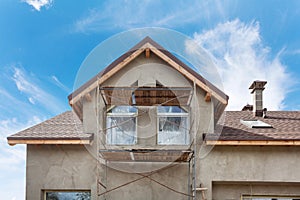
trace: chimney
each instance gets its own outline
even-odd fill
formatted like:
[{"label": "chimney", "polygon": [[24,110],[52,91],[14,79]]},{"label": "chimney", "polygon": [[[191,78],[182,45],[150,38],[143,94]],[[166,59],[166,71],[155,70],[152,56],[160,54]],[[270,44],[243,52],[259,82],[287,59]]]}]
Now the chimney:
[{"label": "chimney", "polygon": [[249,88],[250,89],[252,89],[251,94],[253,94],[253,112],[254,116],[258,117],[262,117],[263,115],[263,90],[265,89],[264,87],[267,82],[265,81],[261,81],[257,80],[253,82]]}]

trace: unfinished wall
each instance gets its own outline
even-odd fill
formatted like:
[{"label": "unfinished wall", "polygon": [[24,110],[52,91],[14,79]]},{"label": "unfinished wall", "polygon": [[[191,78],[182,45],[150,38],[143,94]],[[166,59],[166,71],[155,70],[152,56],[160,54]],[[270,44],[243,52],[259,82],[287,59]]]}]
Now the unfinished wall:
[{"label": "unfinished wall", "polygon": [[[90,93],[91,99],[82,98],[83,108],[83,118],[84,132],[95,134],[92,145],[81,146],[79,145],[42,145],[38,146],[28,145],[27,172],[27,199],[33,200],[41,198],[41,194],[43,189],[53,190],[58,189],[74,190],[78,189],[83,190],[91,190],[93,199],[162,199],[166,200],[183,199],[190,199],[187,195],[190,189],[188,185],[189,179],[189,167],[188,163],[180,164],[170,168],[165,169],[171,163],[154,163],[150,162],[138,163],[133,162],[114,165],[105,166],[105,160],[99,159],[102,164],[97,167],[98,149],[105,149],[105,106],[102,98],[95,89]],[[137,82],[139,86],[156,86],[157,81],[165,86],[172,87],[189,87],[193,88],[193,83],[163,61],[153,54],[147,60],[142,53],[137,59],[130,63],[104,83],[103,86],[130,86]],[[202,143],[202,133],[212,131],[214,122],[212,102],[205,102],[204,98],[205,94],[201,88],[195,89],[191,103],[190,121],[191,127],[191,141]],[[130,148],[169,148],[169,146],[158,146],[156,141],[157,125],[156,107],[140,107],[140,109],[148,110],[147,114],[140,116],[138,123],[138,144]],[[144,178],[131,184],[98,197],[97,192],[101,193],[138,178],[142,177],[135,172],[149,172],[154,170],[158,171],[149,177],[155,179]],[[97,185],[98,181],[107,188]],[[124,147],[118,146],[119,150]],[[177,193],[171,189],[178,191]]]},{"label": "unfinished wall", "polygon": [[[130,163],[109,163],[109,168],[102,164],[99,170],[100,174],[99,180],[107,188],[100,187],[100,193],[109,190],[133,180],[142,177],[134,173],[157,170],[159,171],[155,174],[151,175],[152,178],[159,182],[184,194],[178,194],[147,178],[135,182],[101,196],[97,199],[173,199],[189,199],[187,195],[189,191],[188,185],[189,179],[188,163],[178,165],[169,169],[160,170],[171,163],[154,163],[150,162],[138,163],[132,162]],[[169,87],[194,87],[193,83],[185,78],[184,76],[153,54],[146,60],[143,53],[140,56],[118,72],[105,82],[102,86],[131,86],[137,84],[139,86],[156,86],[157,82]],[[205,92],[198,87],[194,92],[191,104],[190,120],[191,128],[191,141],[195,139],[195,133],[198,133],[197,139],[200,143],[202,139],[202,133],[212,131],[214,122],[212,102],[205,102],[204,98]],[[148,111],[139,117],[137,123],[138,140],[136,145],[132,146],[117,146],[116,149],[129,148],[134,148],[138,149],[145,148],[155,148],[159,149],[172,148],[178,148],[178,146],[157,146],[157,115],[155,106],[141,107],[138,109]],[[83,118],[85,130],[90,132],[97,133],[97,130],[105,130],[105,106],[102,97],[98,95],[98,102],[96,101],[97,97],[97,93],[91,92],[92,102],[83,101]],[[97,137],[100,139],[97,142],[100,149],[105,149],[105,131],[99,131]],[[97,117],[97,106],[99,106],[99,112]],[[98,119],[98,128],[95,119]]]},{"label": "unfinished wall", "polygon": [[[232,186],[229,186],[223,183],[246,182],[244,183],[259,182],[269,182],[268,186],[261,185],[255,186],[256,190],[252,190],[252,194],[265,192],[280,195],[284,193],[294,194],[296,191],[299,196],[300,194],[300,190],[299,185],[300,181],[300,147],[284,146],[226,146],[216,146],[206,157],[200,160],[199,172],[200,180],[204,187],[208,187],[209,189],[207,193],[209,199],[221,200],[226,199],[240,199],[240,193],[249,193],[249,186],[241,184]],[[281,186],[283,185],[288,185],[289,187]],[[282,189],[278,189],[279,186]]]},{"label": "unfinished wall", "polygon": [[213,195],[212,199],[217,200],[240,200],[243,195],[269,195],[270,199],[272,197],[278,197],[282,195],[297,197],[298,197],[297,200],[300,196],[300,183],[298,182],[294,183],[276,182],[251,182],[247,181],[249,182],[214,182],[213,185]]},{"label": "unfinished wall", "polygon": [[95,160],[85,148],[84,146],[80,145],[27,145],[26,179],[26,199],[31,200],[41,200],[43,194],[42,190],[91,190],[92,199],[96,199],[96,164]]}]

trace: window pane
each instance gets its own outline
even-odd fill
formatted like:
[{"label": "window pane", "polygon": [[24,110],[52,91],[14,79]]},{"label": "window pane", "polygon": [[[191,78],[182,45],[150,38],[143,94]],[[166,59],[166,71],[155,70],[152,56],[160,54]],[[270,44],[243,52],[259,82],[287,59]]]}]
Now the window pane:
[{"label": "window pane", "polygon": [[189,143],[188,119],[187,117],[186,117],[159,117],[159,125],[158,140],[158,144],[168,144],[185,145]]},{"label": "window pane", "polygon": [[117,106],[115,107],[108,112],[111,113],[115,113],[124,114],[128,114],[137,113],[137,108],[132,106]]},{"label": "window pane", "polygon": [[107,144],[122,145],[128,145],[135,144],[136,142],[136,118],[134,117],[107,117]]},{"label": "window pane", "polygon": [[89,200],[91,199],[91,195],[90,192],[46,192],[46,200]]},{"label": "window pane", "polygon": [[107,144],[118,145],[131,145],[136,143],[136,120],[137,108],[132,106],[116,106],[108,112],[106,126],[107,131],[106,134],[106,142]]},{"label": "window pane", "polygon": [[180,107],[178,106],[159,106],[158,109],[158,113],[188,113]]}]

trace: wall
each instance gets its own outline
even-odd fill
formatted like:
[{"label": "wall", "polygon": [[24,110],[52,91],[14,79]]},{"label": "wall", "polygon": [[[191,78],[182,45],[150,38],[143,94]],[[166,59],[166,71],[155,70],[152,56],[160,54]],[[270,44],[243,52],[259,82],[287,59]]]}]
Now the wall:
[{"label": "wall", "polygon": [[[284,194],[293,194],[297,193],[300,197],[300,170],[300,147],[284,146],[216,146],[208,153],[206,157],[200,160],[200,167],[199,171],[200,181],[204,186],[209,188],[207,194],[209,199],[221,200],[228,199],[240,199],[241,194],[246,194],[252,191],[252,194],[260,194],[265,192],[268,194],[275,194],[279,195]],[[267,185],[256,184],[263,182]],[[250,185],[255,186],[251,189]]]},{"label": "wall", "polygon": [[[100,193],[141,177],[137,172],[149,172],[155,170],[159,170],[150,177],[161,183],[185,194],[189,193],[188,180],[189,167],[188,163],[178,165],[169,169],[165,169],[171,163],[138,163],[134,162],[128,163],[108,163],[109,167],[105,167],[105,160],[100,160],[104,163],[99,167],[100,182],[107,187],[106,190],[100,186]],[[143,53],[141,55],[106,81],[102,86],[130,86],[137,83],[140,86],[156,86],[157,81],[165,86],[172,87],[189,87],[193,88],[193,83],[185,78],[185,77],[156,56],[153,53],[149,59],[145,59]],[[179,194],[170,190],[147,178],[144,178],[126,186],[108,193],[99,197],[99,199],[171,199],[189,199],[189,197],[183,194]],[[95,141],[100,149],[113,148],[110,146],[105,146],[105,106],[102,98],[94,90],[91,94],[93,100],[90,103],[83,99],[83,119],[85,131],[97,133],[96,137]],[[201,140],[203,132],[208,132],[212,130],[214,122],[212,102],[204,102],[205,92],[198,87],[193,96],[191,104],[191,141],[194,140],[197,132],[197,140]],[[156,141],[157,124],[156,107],[141,107],[138,109],[150,111],[138,117],[138,144],[134,146],[117,146],[118,149],[127,148],[134,148],[138,149],[143,148],[170,148],[169,146],[157,146]],[[173,146],[172,148],[178,148]]]},{"label": "wall", "polygon": [[[188,163],[181,164],[168,168],[171,163],[138,163],[134,162],[128,163],[119,163],[115,166],[106,167],[105,160],[99,158],[97,153],[99,149],[105,148],[105,105],[100,95],[95,90],[91,92],[92,101],[83,98],[83,118],[84,132],[89,133],[94,133],[95,135],[92,145],[81,146],[77,145],[40,145],[38,146],[28,145],[27,158],[27,199],[33,200],[40,199],[42,189],[79,189],[81,190],[90,189],[92,193],[92,199],[161,199],[167,200],[182,199],[190,199],[186,195],[189,191],[189,167]],[[156,80],[165,86],[193,87],[193,83],[187,79],[152,53],[150,59],[145,59],[142,53],[137,59],[130,63],[116,74],[104,83],[103,86],[130,86],[138,80],[138,86],[156,86]],[[198,87],[194,92],[191,104],[191,141],[202,143],[202,133],[212,131],[214,122],[212,102],[204,102],[205,92]],[[140,109],[149,109],[149,115],[141,116],[138,122],[138,133],[140,133],[138,144],[134,148],[167,148],[168,146],[158,147],[156,144],[156,107]],[[158,171],[149,177],[155,180],[144,178],[107,194],[97,197],[97,189],[101,193],[133,180],[142,176],[135,172],[149,172],[142,175],[145,175],[154,170]],[[97,181],[106,186],[106,190],[101,186],[97,185]],[[172,189],[182,193],[182,195],[171,190]],[[102,163],[97,166],[97,160]],[[159,184],[160,183],[168,187],[169,189]]]},{"label": "wall", "polygon": [[96,164],[95,160],[86,149],[83,145],[27,145],[26,179],[26,200],[41,200],[43,194],[42,190],[91,190],[93,199],[96,199]]}]

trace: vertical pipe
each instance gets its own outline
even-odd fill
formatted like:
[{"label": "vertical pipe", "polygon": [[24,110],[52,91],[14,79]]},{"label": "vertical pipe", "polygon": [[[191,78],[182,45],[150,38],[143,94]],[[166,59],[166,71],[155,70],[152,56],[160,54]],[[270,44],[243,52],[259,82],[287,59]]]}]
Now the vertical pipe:
[{"label": "vertical pipe", "polygon": [[[190,173],[190,161],[192,160],[189,160],[188,167],[188,194],[191,195],[192,194],[191,191],[190,178],[191,174]],[[188,200],[190,200],[190,196],[189,195]]]},{"label": "vertical pipe", "polygon": [[193,199],[196,199],[196,160],[196,151],[197,151],[196,147],[197,141],[197,130],[198,120],[197,115],[198,111],[196,114],[195,110],[197,107],[198,106],[197,103],[196,99],[197,99],[196,83],[194,79],[193,83],[194,91],[194,119],[196,123],[194,123],[194,133],[193,150],[193,167],[192,171],[193,175],[193,197],[194,195]]}]

